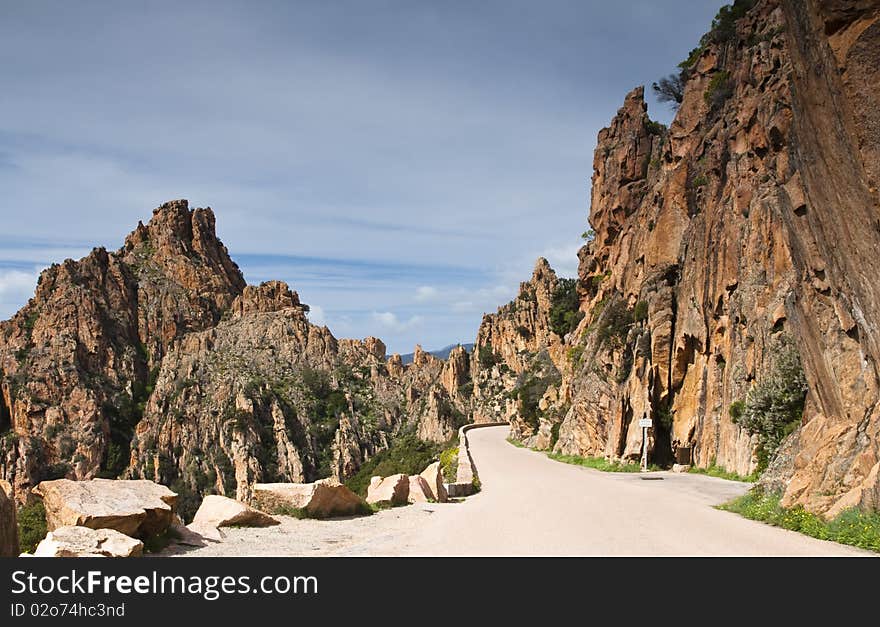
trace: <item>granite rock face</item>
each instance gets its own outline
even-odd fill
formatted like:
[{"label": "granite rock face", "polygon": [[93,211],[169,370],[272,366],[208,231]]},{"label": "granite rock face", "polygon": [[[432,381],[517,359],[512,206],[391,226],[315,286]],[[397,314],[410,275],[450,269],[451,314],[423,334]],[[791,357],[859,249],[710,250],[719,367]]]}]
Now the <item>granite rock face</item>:
[{"label": "granite rock face", "polygon": [[[746,476],[757,468],[756,440],[732,421],[729,408],[768,374],[781,338],[792,338],[809,384],[802,425],[784,442],[762,481],[784,492],[784,505],[800,504],[830,516],[852,506],[880,507],[878,381],[880,292],[875,266],[880,262],[880,198],[878,192],[880,141],[880,2],[761,0],[724,36],[712,32],[692,58],[681,106],[668,130],[649,120],[642,87],[631,92],[609,127],[600,132],[594,160],[589,241],[579,253],[578,294],[583,320],[563,341],[547,334],[539,292],[534,302],[518,300],[484,319],[477,344],[494,346],[499,365],[474,369],[475,397],[484,400],[477,414],[513,418],[514,432],[530,445],[576,455],[637,459],[641,444],[639,418],[654,418],[648,446],[654,463],[706,466],[714,463]],[[537,387],[538,418],[527,425],[511,393],[523,389],[522,373],[532,370],[532,378],[549,378],[547,387]],[[539,370],[528,364],[545,351]],[[560,375],[549,377],[551,363]]]}]

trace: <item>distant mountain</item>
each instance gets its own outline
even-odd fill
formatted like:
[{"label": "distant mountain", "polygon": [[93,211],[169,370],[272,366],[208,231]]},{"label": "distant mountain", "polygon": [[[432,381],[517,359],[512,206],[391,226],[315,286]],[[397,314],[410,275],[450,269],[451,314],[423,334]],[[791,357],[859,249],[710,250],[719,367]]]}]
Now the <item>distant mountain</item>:
[{"label": "distant mountain", "polygon": [[[473,343],[466,344],[452,344],[438,350],[428,352],[436,357],[444,360],[447,359],[452,349],[458,346],[463,346],[468,352],[472,352],[474,345]],[[401,355],[402,363],[405,364],[411,364],[413,361],[414,353],[409,353],[407,354]]]}]

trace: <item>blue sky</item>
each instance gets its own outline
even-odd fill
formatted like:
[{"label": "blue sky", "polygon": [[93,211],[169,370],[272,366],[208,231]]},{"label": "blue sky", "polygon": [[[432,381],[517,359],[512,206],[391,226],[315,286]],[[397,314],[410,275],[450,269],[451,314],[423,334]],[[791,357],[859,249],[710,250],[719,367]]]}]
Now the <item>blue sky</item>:
[{"label": "blue sky", "polygon": [[[596,133],[608,123],[630,89],[671,72],[704,33],[720,3],[688,0],[418,2],[381,0],[350,2],[0,2],[0,222],[0,318],[7,318],[31,296],[38,270],[52,262],[86,254],[94,244],[116,249],[136,223],[167,199],[188,198],[192,206],[211,206],[217,215],[218,231],[250,283],[276,278],[288,281],[313,308],[312,320],[328,324],[338,337],[380,336],[393,351],[409,352],[417,341],[430,349],[473,340],[482,315],[509,300],[541,254],[562,274],[572,275],[589,208],[589,184]],[[651,116],[668,121],[669,110],[651,103]]]}]

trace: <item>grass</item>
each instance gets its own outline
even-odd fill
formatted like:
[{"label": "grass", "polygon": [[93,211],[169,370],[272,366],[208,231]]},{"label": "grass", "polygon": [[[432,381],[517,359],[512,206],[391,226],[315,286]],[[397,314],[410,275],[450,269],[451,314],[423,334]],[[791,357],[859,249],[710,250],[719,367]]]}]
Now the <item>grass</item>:
[{"label": "grass", "polygon": [[[640,471],[640,464],[635,462],[625,463],[610,461],[600,457],[583,457],[579,456],[558,454],[550,451],[536,451],[545,453],[547,457],[555,461],[568,464],[581,466],[605,472],[624,473],[635,473]],[[529,449],[523,443],[513,438],[507,438],[509,443],[518,448]],[[652,471],[663,470],[657,466],[653,464],[648,467]]]},{"label": "grass", "polygon": [[439,457],[441,465],[441,469],[444,480],[448,483],[455,483],[457,476],[457,471],[459,451],[459,446],[454,446],[442,451]]},{"label": "grass", "polygon": [[833,520],[827,521],[821,517],[806,510],[801,506],[786,508],[780,505],[781,495],[774,493],[767,493],[755,487],[747,494],[717,508],[739,514],[746,518],[804,534],[818,539],[832,541],[873,551],[880,552],[880,514],[864,512],[856,508],[846,510]]},{"label": "grass", "polygon": [[719,478],[734,481],[752,483],[756,482],[760,474],[756,471],[747,476],[740,475],[734,472],[728,471],[724,468],[717,465],[714,459],[712,459],[708,468],[699,468],[692,465],[688,472],[694,474],[700,474]]},{"label": "grass", "polygon": [[[565,455],[554,453],[546,453],[549,458],[556,461],[568,464],[581,466],[605,472],[624,473],[636,473],[640,471],[640,465],[637,463],[623,463],[612,461],[599,457],[583,457],[571,455]],[[651,470],[658,469],[652,465]]]},{"label": "grass", "polygon": [[41,500],[31,504],[18,509],[17,518],[19,536],[19,547],[21,553],[33,553],[39,543],[44,539],[48,532],[47,527],[45,508]]},{"label": "grass", "polygon": [[416,475],[420,473],[435,460],[440,452],[440,446],[434,443],[422,441],[410,433],[395,440],[390,448],[378,453],[362,465],[358,472],[344,482],[347,487],[362,497],[366,495],[370,481],[373,476],[387,477],[396,474]]}]

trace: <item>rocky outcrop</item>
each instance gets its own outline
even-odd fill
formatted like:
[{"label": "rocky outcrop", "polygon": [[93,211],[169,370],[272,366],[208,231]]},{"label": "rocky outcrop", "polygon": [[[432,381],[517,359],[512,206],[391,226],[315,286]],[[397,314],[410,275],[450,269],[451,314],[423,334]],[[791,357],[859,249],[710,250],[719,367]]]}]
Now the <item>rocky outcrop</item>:
[{"label": "rocky outcrop", "polygon": [[80,526],[63,526],[50,531],[45,539],[40,542],[32,556],[37,557],[110,557],[115,558],[142,557],[144,546],[142,542],[109,528],[94,529]]},{"label": "rocky outcrop", "polygon": [[99,248],[83,259],[53,265],[41,274],[35,295],[21,311],[0,326],[0,429],[11,432],[0,440],[0,474],[16,486],[16,493],[25,499],[28,489],[45,479],[116,476],[127,467],[130,441],[152,384],[151,378],[171,342],[186,333],[214,326],[245,286],[241,274],[214,233],[214,216],[210,209],[189,210],[186,201],[174,201],[157,208],[149,225],[140,224],[115,254]]},{"label": "rocky outcrop", "polygon": [[372,504],[405,505],[408,501],[408,495],[410,482],[408,476],[404,474],[397,474],[387,477],[373,477],[368,487],[366,502]]},{"label": "rocky outcrop", "polygon": [[419,475],[413,475],[409,477],[409,484],[407,498],[407,503],[425,503],[433,500],[432,492],[426,480]]},{"label": "rocky outcrop", "polygon": [[253,489],[253,504],[267,511],[282,513],[289,509],[305,511],[311,518],[325,518],[354,515],[364,513],[365,501],[347,487],[332,479],[325,479],[306,484],[256,484]]},{"label": "rocky outcrop", "polygon": [[46,512],[47,526],[50,531],[63,527],[79,526],[95,529],[113,529],[128,536],[145,538],[164,533],[172,522],[177,495],[164,486],[145,480],[128,481],[99,479],[79,482],[63,479],[40,483],[32,492],[42,499]]},{"label": "rocky outcrop", "polygon": [[98,248],[81,261],[68,260],[45,271],[30,303],[0,328],[0,475],[11,481],[21,503],[39,481],[58,479],[141,478],[170,486],[180,495],[179,510],[188,519],[207,493],[248,501],[250,486],[259,482],[306,482],[328,477],[341,480],[353,475],[364,461],[387,447],[402,430],[439,443],[448,440],[469,415],[469,361],[465,349],[457,348],[446,362],[421,351],[417,363],[404,367],[399,357],[385,361],[386,346],[379,339],[337,340],[327,328],[310,324],[298,295],[280,280],[249,287],[217,236],[211,209],[190,209],[186,201],[172,201],[157,208],[148,224],[139,224],[116,253]]},{"label": "rocky outcrop", "polygon": [[14,557],[19,554],[19,544],[16,511],[16,504],[13,497],[11,485],[7,482],[0,480],[0,557]]},{"label": "rocky outcrop", "polygon": [[[471,363],[473,371],[473,423],[511,422],[512,436],[532,444],[541,427],[539,419],[525,405],[539,400],[522,398],[519,391],[529,387],[529,396],[548,394],[555,398],[559,395],[560,370],[566,368],[564,342],[552,329],[550,318],[554,295],[558,284],[557,276],[545,258],[540,258],[536,264],[530,281],[521,284],[517,298],[497,311],[484,317],[479,329]],[[552,418],[549,413],[544,420]]]},{"label": "rocky outcrop", "polygon": [[[579,253],[578,296],[583,319],[558,352],[544,325],[518,300],[483,321],[478,345],[492,344],[498,361],[516,374],[529,371],[528,361],[548,350],[532,379],[543,379],[551,361],[560,377],[530,396],[537,420],[516,430],[531,445],[577,455],[636,459],[641,447],[638,419],[653,417],[648,450],[653,463],[724,467],[745,476],[759,467],[758,440],[733,421],[730,408],[770,373],[778,347],[791,339],[802,363],[809,389],[801,426],[785,441],[762,481],[784,491],[784,505],[800,504],[831,516],[850,506],[879,507],[880,432],[877,325],[880,302],[873,264],[878,263],[878,133],[880,3],[760,0],[739,19],[717,22],[686,65],[684,98],[668,130],[650,120],[641,87],[630,93],[611,125],[600,133],[594,159],[589,241]],[[479,411],[511,418],[524,409],[503,392],[511,388],[521,402],[525,381],[501,383],[501,366],[490,364],[499,376],[475,377],[475,397],[491,399]],[[525,329],[516,339],[509,327],[520,319]],[[542,339],[530,345],[526,339],[531,334]]]},{"label": "rocky outcrop", "polygon": [[425,481],[428,487],[429,493],[429,498],[437,502],[443,503],[447,501],[448,497],[443,478],[441,465],[440,462],[434,462],[425,469],[420,475]]},{"label": "rocky outcrop", "polygon": [[192,524],[194,528],[213,527],[264,527],[276,525],[280,523],[269,515],[240,502],[218,495],[210,495],[205,497],[194,517]]}]

